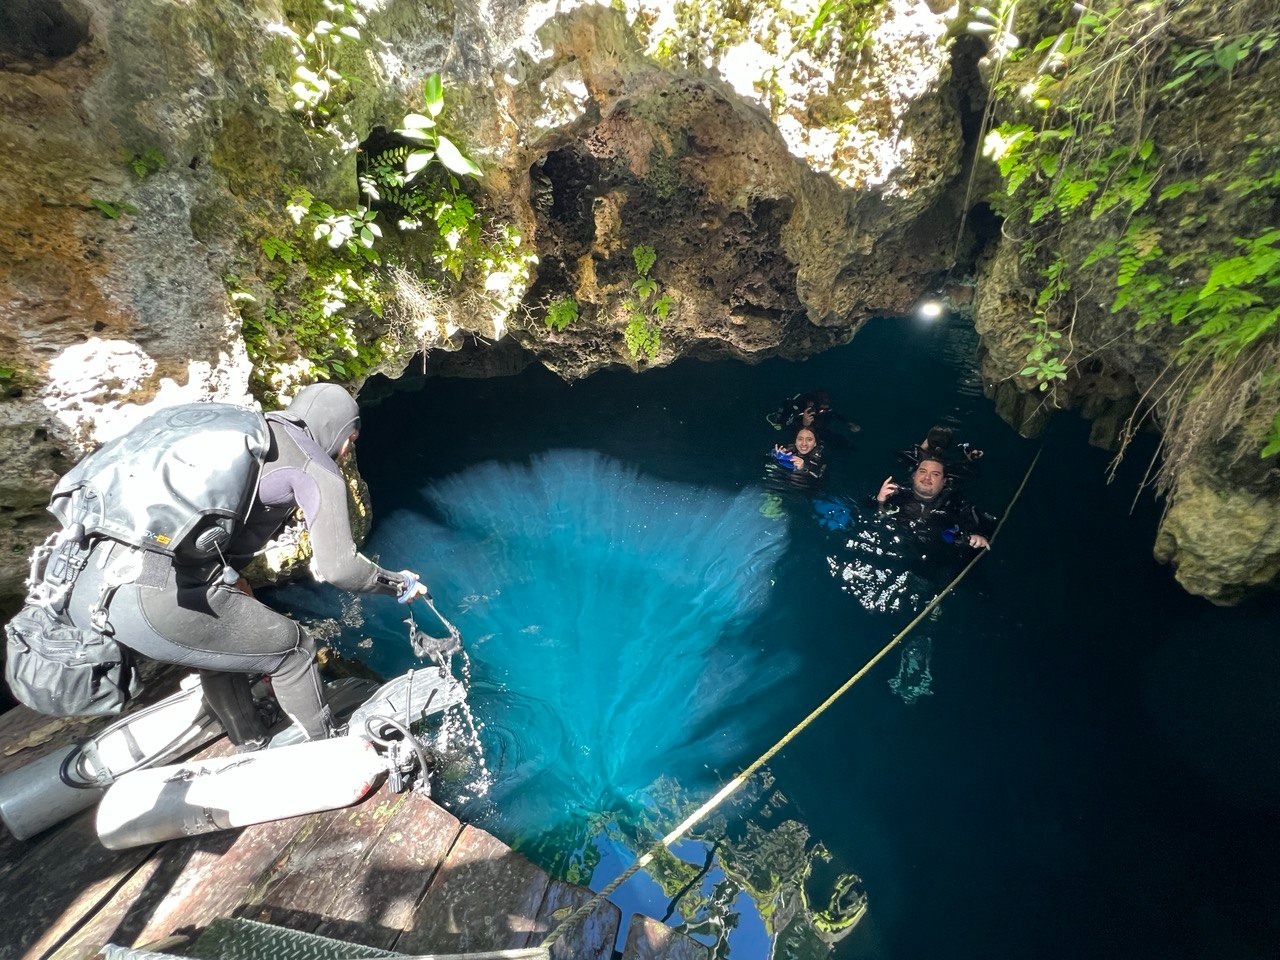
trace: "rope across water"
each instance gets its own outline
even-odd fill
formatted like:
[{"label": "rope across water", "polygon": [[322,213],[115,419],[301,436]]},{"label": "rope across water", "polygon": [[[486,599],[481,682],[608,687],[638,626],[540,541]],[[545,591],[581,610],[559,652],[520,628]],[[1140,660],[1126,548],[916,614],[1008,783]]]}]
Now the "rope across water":
[{"label": "rope across water", "polygon": [[[889,653],[926,617],[939,605],[988,551],[981,550],[974,555],[960,572],[898,633],[859,670],[772,746],[665,836],[654,844],[631,866],[556,927],[541,943],[542,948],[548,949],[574,924],[583,918],[634,874],[648,866],[658,852],[676,842],[741,787],[772,758],[809,726]],[[1042,452],[1038,451],[1000,519],[990,540],[994,542],[1026,486]]]}]

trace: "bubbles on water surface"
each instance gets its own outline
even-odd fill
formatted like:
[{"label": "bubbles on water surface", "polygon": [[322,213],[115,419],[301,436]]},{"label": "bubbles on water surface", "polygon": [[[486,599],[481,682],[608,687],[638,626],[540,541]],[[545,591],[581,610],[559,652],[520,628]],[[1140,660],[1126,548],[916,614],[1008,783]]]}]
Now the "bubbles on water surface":
[{"label": "bubbles on water surface", "polygon": [[495,779],[489,801],[508,838],[532,838],[562,829],[583,830],[592,816],[626,810],[659,776],[676,776],[688,785],[719,783],[718,767],[736,764],[752,725],[768,721],[767,688],[785,678],[786,664],[747,645],[745,628],[766,608],[774,567],[787,545],[787,521],[760,516],[758,490],[736,494],[654,479],[610,458],[581,451],[557,451],[521,464],[485,463],[429,485],[422,491],[426,511],[391,516],[379,528],[373,548],[418,570],[461,630],[475,664],[470,706],[485,728],[481,734]]}]

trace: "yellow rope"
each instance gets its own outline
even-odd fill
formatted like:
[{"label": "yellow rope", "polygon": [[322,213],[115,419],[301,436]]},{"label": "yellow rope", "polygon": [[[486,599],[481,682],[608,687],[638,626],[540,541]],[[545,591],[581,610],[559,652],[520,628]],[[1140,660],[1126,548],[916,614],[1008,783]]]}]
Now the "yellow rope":
[{"label": "yellow rope", "polygon": [[[742,786],[771,759],[830,707],[902,641],[905,636],[933,611],[988,551],[980,550],[939,594],[934,597],[915,617],[860,669],[756,760],[725,785],[714,795],[659,841],[655,843],[630,867],[561,923],[540,945],[549,949],[570,926],[585,916],[635,873],[649,865],[660,850],[670,846]],[[995,540],[1024,489],[1042,453],[1038,450],[992,535],[991,542]]]}]

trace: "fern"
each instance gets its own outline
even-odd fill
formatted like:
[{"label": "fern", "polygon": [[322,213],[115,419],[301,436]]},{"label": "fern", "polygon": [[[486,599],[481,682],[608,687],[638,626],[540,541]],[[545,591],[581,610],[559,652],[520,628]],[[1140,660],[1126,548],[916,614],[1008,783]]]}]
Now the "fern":
[{"label": "fern", "polygon": [[1057,202],[1064,214],[1072,212],[1098,189],[1098,183],[1093,179],[1066,182],[1060,187]]},{"label": "fern", "polygon": [[637,273],[643,278],[648,276],[649,272],[656,260],[656,254],[653,248],[647,245],[640,245],[633,249],[633,257]]},{"label": "fern", "polygon": [[1202,300],[1223,287],[1236,287],[1251,283],[1262,277],[1275,272],[1280,263],[1280,250],[1271,245],[1280,237],[1280,231],[1273,231],[1255,240],[1242,242],[1249,250],[1245,255],[1221,261],[1214,266],[1207,281],[1199,295]]},{"label": "fern", "polygon": [[1199,192],[1201,188],[1200,184],[1196,181],[1190,180],[1183,180],[1167,186],[1163,188],[1157,198],[1157,202],[1163,202],[1174,199],[1185,194]]},{"label": "fern", "polygon": [[651,360],[655,358],[660,348],[661,338],[659,329],[648,320],[643,314],[633,314],[624,331],[624,339],[627,347],[633,359],[638,359],[642,354]]},{"label": "fern", "polygon": [[1268,458],[1280,452],[1280,412],[1278,412],[1275,417],[1261,453],[1261,458]]}]

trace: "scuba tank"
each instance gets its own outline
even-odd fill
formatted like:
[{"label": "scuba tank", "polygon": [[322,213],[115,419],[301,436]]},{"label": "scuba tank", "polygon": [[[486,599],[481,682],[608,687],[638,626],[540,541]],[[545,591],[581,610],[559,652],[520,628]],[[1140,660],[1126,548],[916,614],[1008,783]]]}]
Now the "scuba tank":
[{"label": "scuba tank", "polygon": [[[112,849],[335,808],[360,800],[378,776],[386,774],[393,790],[428,788],[428,745],[414,730],[424,719],[465,701],[467,689],[451,672],[451,655],[461,650],[461,635],[428,598],[427,604],[448,631],[448,637],[433,637],[417,629],[411,615],[407,620],[411,646],[417,656],[435,662],[430,669],[412,670],[380,686],[350,677],[325,684],[325,702],[335,716],[351,715],[352,736],[309,742],[296,724],[273,737],[268,751],[152,770],[142,768],[167,763],[215,739],[223,730],[205,708],[198,676],[184,678],[181,691],[148,708],[128,714],[85,743],[60,751],[0,776],[0,818],[17,839],[25,840],[102,801],[109,812],[100,821],[105,843]],[[216,785],[185,790],[163,785],[170,780],[180,786],[202,779]],[[284,799],[273,806],[265,794],[277,794]]]},{"label": "scuba tank", "polygon": [[106,848],[116,850],[348,806],[366,796],[387,768],[372,742],[348,736],[296,744],[277,749],[136,771],[121,778],[108,790],[99,805],[96,822],[99,839]]},{"label": "scuba tank", "polygon": [[130,714],[86,742],[54,753],[0,776],[0,819],[16,838],[23,841],[93,805],[113,781],[131,771],[152,763],[169,761],[213,740],[222,733],[221,726],[204,708],[199,678],[193,675],[182,680],[182,690],[150,707]]},{"label": "scuba tank", "polygon": [[325,740],[293,742],[294,727],[275,737],[268,749],[253,753],[142,770],[123,775],[107,791],[97,810],[97,830],[103,846],[115,850],[339,808],[360,801],[386,774],[393,790],[429,788],[427,745],[413,728],[427,718],[465,700],[465,687],[442,667],[409,672],[384,684],[351,716],[350,734]]}]

